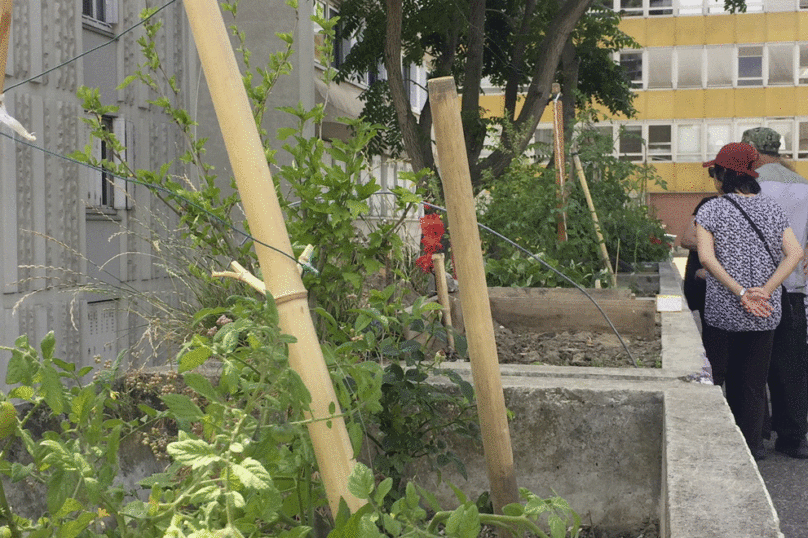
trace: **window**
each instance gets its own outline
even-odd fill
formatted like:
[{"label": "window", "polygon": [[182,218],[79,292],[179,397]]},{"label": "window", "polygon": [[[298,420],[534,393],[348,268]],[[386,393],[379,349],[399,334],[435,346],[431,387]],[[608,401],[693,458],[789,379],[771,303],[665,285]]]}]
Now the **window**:
[{"label": "window", "polygon": [[702,48],[681,48],[677,50],[677,88],[702,88]]},{"label": "window", "polygon": [[538,163],[548,163],[554,151],[554,145],[553,128],[536,128],[534,139],[535,141],[535,161]]},{"label": "window", "polygon": [[743,46],[738,48],[738,86],[762,85],[762,58],[763,46]]},{"label": "window", "polygon": [[650,125],[648,128],[648,151],[649,159],[653,161],[672,161],[672,148],[671,125]]},{"label": "window", "polygon": [[642,126],[636,125],[622,126],[619,136],[619,156],[622,160],[631,161],[643,161],[642,147],[643,145],[642,136]]},{"label": "window", "polygon": [[[118,209],[127,209],[131,207],[130,190],[129,183],[123,179],[115,176],[110,172],[90,169],[88,181],[88,205],[95,208],[111,210]],[[102,120],[105,129],[116,135],[118,141],[125,146],[134,139],[131,124],[120,118],[104,116]],[[96,139],[93,148],[94,157],[102,162],[113,162],[127,161],[131,152],[124,149],[123,153],[116,156],[107,143]]]},{"label": "window", "polygon": [[650,16],[673,15],[673,4],[672,0],[650,0],[650,5],[649,14]]},{"label": "window", "polygon": [[678,15],[701,15],[703,12],[703,0],[680,0],[678,4],[679,4]]},{"label": "window", "polygon": [[707,12],[710,14],[721,13],[725,13],[724,4],[724,0],[707,0]]},{"label": "window", "polygon": [[104,30],[110,30],[112,24],[117,23],[117,0],[83,0],[82,11],[84,22],[89,26]]},{"label": "window", "polygon": [[676,160],[682,162],[697,162],[702,161],[702,145],[701,138],[702,126],[699,124],[682,124],[677,126],[677,149]]},{"label": "window", "polygon": [[798,134],[799,139],[798,142],[798,159],[808,159],[808,121],[800,121],[798,129],[799,133]]},{"label": "window", "polygon": [[707,142],[706,147],[706,152],[707,160],[712,160],[723,146],[732,141],[731,139],[730,124],[719,124],[709,125],[709,123],[706,127]]},{"label": "window", "polygon": [[643,84],[642,79],[642,52],[620,52],[620,65],[625,71],[628,79],[632,88],[642,88]]},{"label": "window", "polygon": [[733,79],[734,50],[730,47],[713,46],[715,47],[707,47],[706,51],[707,59],[707,87],[731,86]]},{"label": "window", "polygon": [[784,121],[769,121],[767,126],[780,134],[780,145],[779,152],[783,157],[792,158],[793,152],[793,121],[786,120]]},{"label": "window", "polygon": [[672,53],[673,49],[667,48],[652,48],[648,50],[648,89],[668,89],[672,88]]},{"label": "window", "polygon": [[782,45],[776,45],[772,44],[767,46],[768,54],[768,85],[779,85],[786,84],[790,85],[794,83],[794,75],[793,71],[794,59],[794,47],[792,44]]},{"label": "window", "polygon": [[620,9],[622,14],[626,16],[643,16],[643,0],[620,0]]},{"label": "window", "polygon": [[799,77],[798,84],[808,84],[808,45],[804,44],[799,44]]}]

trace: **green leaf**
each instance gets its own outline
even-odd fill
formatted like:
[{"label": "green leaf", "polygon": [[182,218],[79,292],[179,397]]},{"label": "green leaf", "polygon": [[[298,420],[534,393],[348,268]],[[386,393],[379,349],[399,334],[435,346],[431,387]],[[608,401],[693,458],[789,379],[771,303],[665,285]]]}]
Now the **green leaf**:
[{"label": "green leaf", "polygon": [[65,522],[59,529],[58,538],[76,538],[81,532],[85,530],[90,523],[95,519],[94,513],[84,512],[75,520]]},{"label": "green leaf", "polygon": [[9,398],[17,398],[29,401],[33,398],[34,392],[33,388],[28,386],[20,386],[11,390],[8,395]]},{"label": "green leaf", "polygon": [[54,515],[55,518],[63,518],[72,512],[83,509],[83,506],[80,502],[73,498],[67,498],[62,506]]},{"label": "green leaf", "polygon": [[212,403],[219,400],[219,396],[212,384],[206,377],[200,374],[194,372],[185,374],[184,378],[185,384]]},{"label": "green leaf", "polygon": [[230,466],[233,473],[244,486],[259,490],[269,489],[272,485],[272,479],[270,475],[263,466],[257,461],[251,458],[245,458],[240,464],[234,463]]},{"label": "green leaf", "polygon": [[373,499],[377,504],[382,505],[385,497],[389,493],[392,488],[393,482],[392,478],[388,477],[381,482],[376,488],[375,492],[373,494]]},{"label": "green leaf", "polygon": [[211,355],[213,351],[207,347],[200,347],[190,351],[182,356],[179,361],[179,372],[181,373],[186,372],[204,364]]},{"label": "green leaf", "polygon": [[191,421],[200,419],[204,414],[200,408],[188,396],[181,394],[166,394],[161,396],[161,400],[166,404],[170,412],[177,420],[189,420]]},{"label": "green leaf", "polygon": [[167,445],[167,451],[176,461],[184,465],[190,466],[194,469],[198,469],[222,460],[216,453],[213,446],[202,440],[187,439],[186,440],[174,442]]},{"label": "green leaf", "polygon": [[348,490],[355,496],[360,499],[365,500],[369,499],[374,487],[375,480],[372,472],[368,467],[361,463],[356,463],[348,481]]},{"label": "green leaf", "polygon": [[53,331],[50,331],[41,342],[40,347],[42,352],[42,356],[45,361],[48,361],[52,360],[55,347],[55,336]]},{"label": "green leaf", "polygon": [[11,467],[11,471],[10,476],[13,482],[17,482],[29,476],[33,471],[33,463],[24,466],[19,463],[14,462]]},{"label": "green leaf", "polygon": [[70,420],[76,424],[82,424],[86,422],[92,408],[92,404],[95,394],[94,386],[88,386],[81,391],[78,396],[74,397],[71,403],[71,411]]},{"label": "green leaf", "polygon": [[53,358],[52,360],[58,367],[67,372],[71,372],[71,373],[75,371],[76,367],[75,363],[69,363],[57,358]]},{"label": "green leaf", "polygon": [[369,212],[369,208],[368,204],[364,202],[360,202],[353,200],[347,200],[346,205],[350,211],[352,218],[356,218],[360,215],[365,214]]},{"label": "green leaf", "polygon": [[65,405],[64,396],[64,390],[59,375],[53,367],[49,366],[45,366],[42,370],[43,377],[42,382],[41,389],[45,401],[52,410],[54,414],[59,415],[63,413]]},{"label": "green leaf", "polygon": [[477,507],[472,503],[466,503],[455,510],[446,522],[446,535],[459,538],[478,538],[481,528],[479,513]]}]

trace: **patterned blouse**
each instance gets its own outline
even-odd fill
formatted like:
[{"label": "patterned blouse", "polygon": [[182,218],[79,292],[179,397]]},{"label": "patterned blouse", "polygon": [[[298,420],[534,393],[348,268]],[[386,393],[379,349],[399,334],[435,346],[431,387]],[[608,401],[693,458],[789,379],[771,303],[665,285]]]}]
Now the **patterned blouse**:
[{"label": "patterned blouse", "polygon": [[[732,197],[744,210],[762,232],[773,255],[780,261],[783,257],[782,244],[783,233],[789,225],[785,212],[772,198],[762,194],[747,197],[732,193],[718,197],[704,204],[698,211],[695,219],[698,224],[713,234],[716,259],[732,277],[743,287],[759,287],[765,284],[777,268],[757,233],[737,208],[723,197]],[[766,318],[759,318],[745,311],[736,295],[726,288],[714,277],[708,273],[705,312],[705,321],[711,326],[731,332],[774,330],[781,320],[781,289],[771,293],[772,314]]]}]

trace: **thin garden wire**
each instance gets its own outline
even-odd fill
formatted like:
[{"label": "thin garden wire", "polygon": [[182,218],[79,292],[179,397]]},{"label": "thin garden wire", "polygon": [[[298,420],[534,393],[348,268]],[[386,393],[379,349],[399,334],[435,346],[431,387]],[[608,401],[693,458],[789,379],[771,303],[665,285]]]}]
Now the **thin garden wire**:
[{"label": "thin garden wire", "polygon": [[[478,223],[478,227],[509,243],[553,272],[567,281],[584,294],[595,306],[603,316],[621,343],[624,349],[630,358],[635,368],[639,367],[634,357],[630,351],[627,345],[605,312],[589,293],[581,286],[536,255],[494,230],[482,224]],[[447,209],[427,202],[423,202],[424,205],[437,210],[447,212]]]},{"label": "thin garden wire", "polygon": [[93,52],[109,45],[117,41],[122,36],[144,24],[158,13],[178,1],[176,0],[170,0],[165,4],[158,8],[151,14],[137,23],[111,38],[107,41],[72,58],[53,67],[46,70],[39,74],[11,85],[4,89],[0,88],[0,92],[7,92],[46,75]]},{"label": "thin garden wire", "polygon": [[[180,196],[161,186],[147,183],[130,177],[125,177],[111,173],[101,168],[51,151],[26,141],[19,139],[0,131],[0,135],[4,136],[16,142],[69,162],[101,172],[105,172],[114,177],[153,190],[162,192],[189,205],[202,212],[226,227],[244,236],[244,241],[251,240],[258,244],[275,251],[289,258],[299,265],[305,267],[307,266],[282,250],[259,240],[247,232],[236,227],[197,204]],[[509,243],[553,272],[571,284],[580,291],[595,305],[619,340],[635,367],[639,367],[634,357],[620,334],[607,315],[594,299],[584,288],[537,256],[498,232],[478,222],[478,227]],[[422,202],[424,205],[443,212],[448,212],[445,208],[426,202]],[[389,191],[373,193],[381,195],[395,194]]]}]

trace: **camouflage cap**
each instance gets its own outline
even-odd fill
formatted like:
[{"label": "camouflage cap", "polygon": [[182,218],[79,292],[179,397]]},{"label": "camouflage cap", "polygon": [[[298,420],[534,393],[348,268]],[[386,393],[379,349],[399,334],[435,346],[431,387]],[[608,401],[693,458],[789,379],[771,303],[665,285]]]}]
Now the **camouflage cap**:
[{"label": "camouflage cap", "polygon": [[770,128],[764,127],[759,127],[744,131],[741,142],[751,144],[760,152],[772,154],[778,154],[779,150],[781,137],[779,133]]}]

